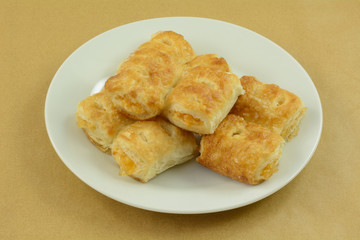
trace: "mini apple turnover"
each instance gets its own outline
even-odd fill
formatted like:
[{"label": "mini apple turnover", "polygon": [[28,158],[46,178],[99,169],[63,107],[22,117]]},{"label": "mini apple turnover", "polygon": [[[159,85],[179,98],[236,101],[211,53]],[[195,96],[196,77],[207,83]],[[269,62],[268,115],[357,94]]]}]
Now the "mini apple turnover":
[{"label": "mini apple turnover", "polygon": [[240,80],[245,91],[244,95],[239,96],[231,112],[242,117],[247,121],[257,123],[269,128],[278,133],[287,141],[289,141],[298,134],[300,122],[306,112],[306,108],[300,98],[294,94],[286,90],[282,89],[278,86],[274,84],[266,84],[259,81],[254,77],[250,76],[243,76]]},{"label": "mini apple turnover", "polygon": [[284,139],[278,134],[265,127],[258,124],[246,121],[242,118],[233,114],[229,114],[221,123],[214,134],[202,136],[200,146],[200,156],[196,159],[200,164],[220,174],[238,181],[254,185],[263,182],[272,176],[278,169],[279,160],[282,154],[282,150],[284,143]]},{"label": "mini apple turnover", "polygon": [[120,175],[125,176],[127,175],[141,182],[147,182],[162,172],[176,165],[181,164],[197,156],[198,154],[198,146],[195,138],[193,134],[181,129],[158,117],[158,118],[151,120],[139,121],[122,129],[114,141],[112,148],[112,154],[120,169]]}]

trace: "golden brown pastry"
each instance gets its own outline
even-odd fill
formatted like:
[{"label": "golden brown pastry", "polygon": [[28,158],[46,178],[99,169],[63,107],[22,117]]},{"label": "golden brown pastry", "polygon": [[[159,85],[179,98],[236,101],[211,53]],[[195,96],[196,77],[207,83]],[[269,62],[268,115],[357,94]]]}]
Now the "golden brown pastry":
[{"label": "golden brown pastry", "polygon": [[153,48],[157,49],[173,58],[178,64],[183,65],[192,60],[196,56],[194,51],[189,43],[185,40],[183,36],[179,34],[172,31],[160,31],[152,35],[151,40],[141,45],[138,49],[147,48]]},{"label": "golden brown pastry", "polygon": [[185,69],[192,68],[199,66],[205,66],[213,69],[216,71],[231,72],[231,68],[230,67],[227,63],[225,59],[221,57],[217,57],[219,56],[215,54],[204,54],[198,56],[191,61],[187,63],[186,62]]},{"label": "golden brown pastry", "polygon": [[124,61],[120,65],[116,75],[108,79],[105,85],[105,90],[118,110],[129,117],[138,120],[142,120],[151,118],[160,114],[163,109],[165,102],[165,98],[173,86],[176,84],[180,77],[183,69],[183,64],[196,56],[189,43],[180,35],[174,32],[168,31],[164,31],[153,35],[151,40],[142,45]]},{"label": "golden brown pastry", "polygon": [[278,133],[287,141],[288,141],[297,135],[299,128],[300,121],[306,112],[306,109],[301,99],[294,94],[281,88],[274,84],[266,84],[262,83],[252,76],[243,76],[240,80],[246,94],[240,95],[231,112],[244,118],[245,120],[257,123],[269,128]]},{"label": "golden brown pastry", "polygon": [[124,116],[118,112],[108,97],[104,92],[101,92],[88,97],[79,103],[77,107],[76,117],[78,126],[83,129],[90,141],[102,151],[105,152],[110,153],[110,147],[114,139],[119,131],[124,127],[134,122],[134,121]]},{"label": "golden brown pastry", "polygon": [[220,122],[224,119],[231,109],[239,96],[243,91],[238,77],[234,74],[226,70],[230,69],[224,59],[212,54],[198,56],[190,62],[186,64],[183,76],[177,85],[169,94],[163,114],[174,124],[184,129],[201,134],[209,134],[213,133]]},{"label": "golden brown pastry", "polygon": [[141,182],[147,182],[155,176],[171,167],[185,162],[195,157],[198,153],[198,148],[194,134],[181,129],[162,119],[157,118],[153,120],[139,121],[126,127],[120,131],[112,146],[112,154],[115,160],[120,167],[120,175],[124,176],[128,175],[133,178]]},{"label": "golden brown pastry", "polygon": [[277,171],[279,158],[281,157],[284,140],[280,135],[261,125],[245,121],[243,118],[230,113],[221,123],[214,134],[202,136],[200,154],[197,160],[200,164],[220,174],[245,183],[252,184],[258,184],[271,177],[273,173]]}]

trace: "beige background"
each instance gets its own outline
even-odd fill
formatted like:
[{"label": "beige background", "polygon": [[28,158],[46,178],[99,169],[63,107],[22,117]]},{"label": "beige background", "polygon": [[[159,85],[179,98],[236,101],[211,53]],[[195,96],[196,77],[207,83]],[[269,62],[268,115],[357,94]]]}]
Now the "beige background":
[{"label": "beige background", "polygon": [[[360,1],[231,1],[227,0],[137,1],[75,1],[12,1],[0,0],[0,74],[1,78],[0,119],[0,239],[199,239],[360,239],[360,23]],[[55,73],[65,59],[78,47],[91,38],[105,31],[123,24],[143,19],[166,16],[193,16],[213,18],[241,25],[269,38],[281,46],[297,59],[307,71],[313,80],[321,97],[324,114],[323,134],[317,150],[310,162],[300,174],[284,188],[264,200],[242,208],[219,213],[199,215],[175,215],[152,212],[134,208],[107,198],[84,184],[66,168],[53,149],[47,136],[44,120],[44,105],[47,89]]]}]

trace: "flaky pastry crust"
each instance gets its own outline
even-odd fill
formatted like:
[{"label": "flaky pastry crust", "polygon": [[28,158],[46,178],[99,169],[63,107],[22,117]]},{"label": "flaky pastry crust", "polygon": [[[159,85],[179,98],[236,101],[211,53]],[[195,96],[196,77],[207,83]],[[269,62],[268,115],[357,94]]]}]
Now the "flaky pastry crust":
[{"label": "flaky pastry crust", "polygon": [[155,176],[171,167],[185,162],[195,157],[198,153],[198,146],[195,138],[193,134],[181,129],[158,117],[152,120],[140,121],[126,127],[118,134],[112,146],[112,154],[115,160],[120,167],[120,175],[124,176],[127,175],[141,182],[147,182]]},{"label": "flaky pastry crust", "polygon": [[257,123],[269,128],[274,131],[280,134],[287,142],[297,135],[300,122],[306,111],[306,109],[303,103],[299,97],[289,91],[285,90],[274,84],[265,84],[259,81],[255,77],[249,76],[243,76],[240,80],[245,92],[245,93],[238,98],[231,112],[242,117],[248,121]]},{"label": "flaky pastry crust", "polygon": [[198,56],[193,60],[187,64],[183,76],[179,82],[169,95],[167,99],[164,114],[172,123],[184,129],[201,134],[208,134],[213,133],[220,122],[224,119],[231,109],[239,96],[243,91],[238,77],[234,74],[226,70],[230,69],[224,59],[212,54]]},{"label": "flaky pastry crust", "polygon": [[97,148],[104,152],[110,153],[110,148],[113,141],[119,131],[124,127],[134,122],[134,121],[130,119],[119,113],[111,101],[106,94],[102,90],[102,92],[92,95],[83,100],[78,104],[76,113],[77,125],[82,128],[89,139]]},{"label": "flaky pastry crust", "polygon": [[164,107],[166,96],[179,79],[183,69],[183,64],[195,57],[195,53],[188,42],[181,35],[171,31],[164,31],[153,35],[151,40],[143,44],[125,60],[120,65],[116,75],[108,79],[105,85],[106,92],[120,112],[136,120],[145,120],[156,116],[160,114]]},{"label": "flaky pastry crust", "polygon": [[201,140],[200,156],[196,159],[200,164],[220,174],[245,183],[252,184],[259,184],[272,176],[277,170],[279,159],[282,153],[282,149],[284,141],[280,135],[261,125],[245,121],[243,118],[230,113],[221,123],[214,134],[203,136]]}]

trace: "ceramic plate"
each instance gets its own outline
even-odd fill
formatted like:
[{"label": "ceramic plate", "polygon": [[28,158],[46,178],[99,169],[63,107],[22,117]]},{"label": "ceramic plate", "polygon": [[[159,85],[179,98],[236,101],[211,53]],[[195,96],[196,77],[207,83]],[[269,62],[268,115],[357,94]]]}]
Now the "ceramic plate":
[{"label": "ceramic plate", "polygon": [[[188,17],[173,17],[146,20],[132,23],[115,28],[99,35],[85,43],[69,56],[56,73],[48,90],[45,106],[45,118],[48,134],[57,153],[66,166],[77,176],[92,188],[105,195],[120,202],[136,207],[153,211],[184,214],[217,212],[247,205],[269,196],[289,183],[308,163],[317,146],[321,134],[322,124],[322,112],[320,100],[316,89],[311,79],[299,63],[282,48],[259,34],[239,26],[217,20]],[[119,63],[144,42],[150,39],[150,35],[160,30],[172,30],[183,35],[193,47],[197,54],[214,53],[225,58],[233,70],[240,78],[243,74],[256,76],[262,82],[275,84],[296,94],[302,99],[308,110],[301,124],[298,136],[285,145],[278,170],[268,181],[256,186],[252,186],[226,178],[201,166],[194,160],[168,170],[146,184],[140,183],[129,177],[120,177],[118,168],[112,157],[101,152],[89,142],[82,130],[76,126],[75,115],[77,104],[97,89],[102,80],[114,75]]]}]

